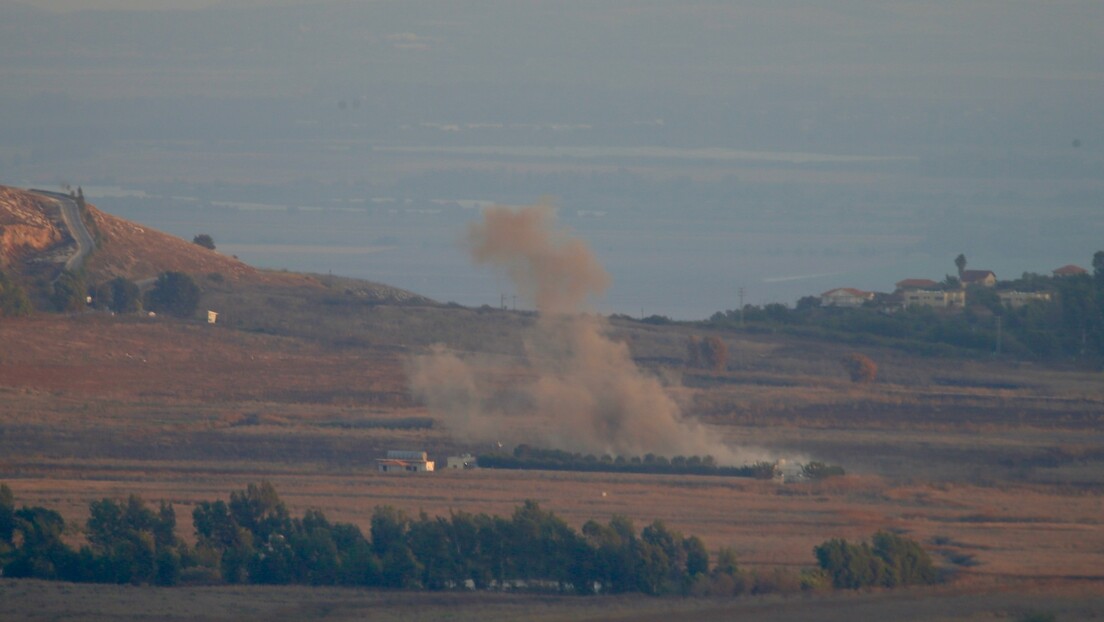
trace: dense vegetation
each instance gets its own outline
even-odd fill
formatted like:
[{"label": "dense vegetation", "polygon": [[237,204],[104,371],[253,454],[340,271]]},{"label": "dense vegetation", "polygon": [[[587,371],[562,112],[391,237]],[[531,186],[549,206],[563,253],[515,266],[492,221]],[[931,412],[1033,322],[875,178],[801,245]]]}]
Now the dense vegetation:
[{"label": "dense vegetation", "polygon": [[166,313],[180,317],[190,317],[198,307],[200,296],[200,289],[193,279],[185,273],[170,271],[160,274],[152,289],[146,295],[145,307],[150,310],[161,313]]},{"label": "dense vegetation", "polygon": [[[108,583],[155,584],[235,583],[373,586],[397,589],[525,589],[576,593],[717,594],[771,591],[780,587],[767,576],[742,573],[731,549],[720,550],[713,565],[701,539],[683,536],[657,520],[638,532],[629,519],[617,515],[605,524],[590,520],[577,531],[533,501],[527,501],[508,518],[460,512],[437,518],[423,514],[414,520],[391,506],[376,507],[368,535],[352,524],[330,522],[319,510],[307,510],[301,517],[293,518],[270,484],[262,483],[231,494],[230,500],[199,503],[194,509],[195,547],[177,537],[175,509],[162,501],[155,511],[134,495],[123,501],[105,499],[91,503],[83,531],[88,543],[74,550],[63,538],[74,531],[57,512],[41,507],[16,507],[10,488],[0,484],[0,569],[4,577]],[[805,574],[798,587],[834,586],[844,588],[930,583],[936,579],[929,556],[913,541],[880,531],[871,546],[832,539],[814,550],[822,570]]]},{"label": "dense vegetation", "polygon": [[476,458],[480,467],[487,468],[632,473],[710,475],[770,479],[775,473],[774,463],[763,462],[742,466],[718,466],[712,456],[677,456],[670,458],[650,454],[628,458],[621,456],[583,454],[551,449],[543,449],[521,444],[510,454],[499,452],[481,454]]},{"label": "dense vegetation", "polygon": [[832,539],[815,548],[814,553],[820,566],[829,576],[834,587],[842,589],[857,589],[865,587],[892,587],[916,584],[932,584],[938,579],[929,555],[915,542],[886,531],[880,531],[874,535],[872,544],[865,543],[852,544],[843,539]]},{"label": "dense vegetation", "polygon": [[0,316],[5,317],[22,316],[29,315],[33,308],[25,289],[15,282],[2,271],[0,271]]},{"label": "dense vegetation", "polygon": [[818,298],[803,297],[793,309],[778,303],[761,307],[748,305],[741,309],[718,312],[701,324],[714,328],[760,332],[772,331],[861,345],[890,346],[918,354],[946,355],[997,352],[1018,357],[1045,360],[1077,360],[1098,364],[1104,360],[1104,250],[1093,256],[1093,273],[1055,277],[1026,273],[1020,279],[999,282],[996,289],[1050,293],[1050,301],[1040,300],[1015,308],[1002,304],[994,289],[971,285],[967,290],[967,309],[950,311],[919,306],[893,311],[877,300],[861,308],[821,307]]}]

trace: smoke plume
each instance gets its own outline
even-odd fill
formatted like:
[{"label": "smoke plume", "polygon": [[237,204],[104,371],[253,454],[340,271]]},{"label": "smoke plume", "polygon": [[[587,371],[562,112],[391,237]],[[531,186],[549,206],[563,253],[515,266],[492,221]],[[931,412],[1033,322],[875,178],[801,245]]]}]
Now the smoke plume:
[{"label": "smoke plume", "polygon": [[[412,383],[415,391],[458,437],[471,441],[510,441],[590,453],[624,455],[712,455],[721,463],[742,463],[760,456],[739,455],[713,439],[700,424],[683,418],[678,406],[656,378],[641,371],[633,361],[628,346],[608,338],[605,320],[582,312],[588,297],[603,293],[610,279],[586,244],[555,226],[553,209],[546,204],[517,209],[496,206],[483,211],[483,221],[470,227],[468,238],[473,260],[506,270],[523,298],[536,305],[540,318],[524,339],[526,370],[514,372],[489,358],[463,358],[440,345],[414,360]],[[503,375],[511,378],[503,389]]]}]

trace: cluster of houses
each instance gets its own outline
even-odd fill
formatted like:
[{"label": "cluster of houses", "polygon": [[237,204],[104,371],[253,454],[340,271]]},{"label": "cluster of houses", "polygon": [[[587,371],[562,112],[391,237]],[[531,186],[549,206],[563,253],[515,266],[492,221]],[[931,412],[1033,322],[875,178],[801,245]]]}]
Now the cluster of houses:
[{"label": "cluster of houses", "polygon": [[[388,450],[385,458],[376,458],[377,470],[382,473],[419,472],[431,472],[435,470],[435,462],[429,459],[427,451]],[[446,468],[452,470],[466,470],[476,468],[476,458],[470,454],[464,454],[459,456],[451,456],[446,459]]]},{"label": "cluster of houses", "polygon": [[[818,297],[822,306],[856,308],[872,303],[884,308],[904,308],[921,306],[952,309],[965,307],[968,289],[972,286],[988,288],[998,287],[995,273],[989,270],[961,270],[959,277],[959,287],[950,287],[929,279],[910,278],[897,282],[893,293],[870,292],[852,288],[836,288],[823,293]],[[1036,301],[1050,301],[1050,292],[1027,292],[1010,289],[996,291],[1001,303],[1012,308],[1018,308]],[[1088,273],[1085,269],[1075,265],[1066,265],[1051,271],[1055,277],[1067,277]]]}]

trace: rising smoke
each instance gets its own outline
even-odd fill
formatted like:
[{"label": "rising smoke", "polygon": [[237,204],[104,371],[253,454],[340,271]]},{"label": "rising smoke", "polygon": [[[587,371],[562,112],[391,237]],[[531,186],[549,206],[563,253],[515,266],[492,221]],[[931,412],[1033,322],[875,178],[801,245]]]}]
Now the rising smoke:
[{"label": "rising smoke", "polygon": [[721,464],[738,464],[763,457],[733,450],[711,438],[706,429],[695,421],[684,419],[679,408],[657,379],[641,371],[634,363],[627,345],[607,337],[608,325],[598,316],[582,313],[587,298],[604,292],[610,279],[586,244],[555,225],[553,208],[543,204],[516,209],[496,206],[484,210],[482,222],[472,225],[467,236],[473,260],[506,270],[522,296],[536,305],[540,317],[525,339],[527,372],[505,393],[492,379],[504,370],[489,360],[465,359],[439,345],[413,362],[412,384],[417,395],[460,437],[473,442],[511,441],[598,454],[631,455],[713,455]]}]

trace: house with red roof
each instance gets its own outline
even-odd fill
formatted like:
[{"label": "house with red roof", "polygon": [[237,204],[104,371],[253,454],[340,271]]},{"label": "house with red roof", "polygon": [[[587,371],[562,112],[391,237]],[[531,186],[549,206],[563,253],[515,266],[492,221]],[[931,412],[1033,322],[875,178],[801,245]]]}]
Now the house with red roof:
[{"label": "house with red roof", "polygon": [[1053,277],[1061,277],[1081,275],[1089,273],[1085,269],[1072,264],[1068,264],[1052,271]]},{"label": "house with red roof", "polygon": [[985,287],[995,287],[997,280],[994,272],[987,270],[964,270],[961,275],[960,279],[963,286],[978,285]]}]

